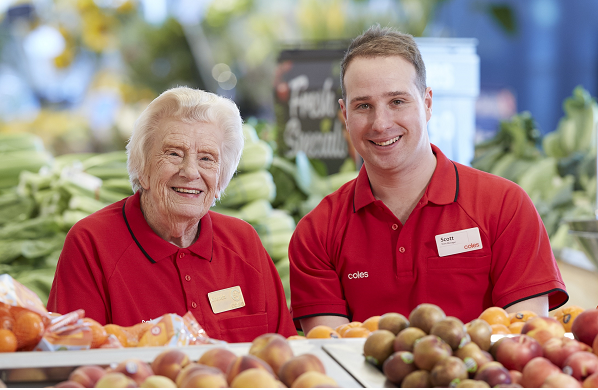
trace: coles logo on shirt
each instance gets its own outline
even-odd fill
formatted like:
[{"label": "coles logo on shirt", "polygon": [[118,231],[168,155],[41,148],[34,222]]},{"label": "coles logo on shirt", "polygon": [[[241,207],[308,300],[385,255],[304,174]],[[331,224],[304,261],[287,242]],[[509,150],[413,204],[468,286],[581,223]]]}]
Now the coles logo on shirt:
[{"label": "coles logo on shirt", "polygon": [[362,272],[358,271],[358,272],[348,274],[348,279],[355,279],[368,278],[368,272]]}]

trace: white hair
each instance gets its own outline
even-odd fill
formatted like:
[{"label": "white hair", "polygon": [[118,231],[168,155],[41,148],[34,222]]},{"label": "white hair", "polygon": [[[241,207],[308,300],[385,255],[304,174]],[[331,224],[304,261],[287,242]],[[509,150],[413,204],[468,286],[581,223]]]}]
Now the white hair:
[{"label": "white hair", "polygon": [[184,87],[175,87],[164,92],[150,103],[140,116],[135,123],[131,137],[126,147],[128,157],[127,166],[130,181],[134,192],[143,189],[138,178],[145,170],[146,164],[148,163],[146,153],[149,149],[161,119],[170,118],[182,121],[186,123],[212,123],[223,133],[221,168],[217,191],[222,194],[232,178],[239,163],[244,143],[244,137],[242,127],[242,119],[238,108],[234,102],[228,99],[206,91]]}]

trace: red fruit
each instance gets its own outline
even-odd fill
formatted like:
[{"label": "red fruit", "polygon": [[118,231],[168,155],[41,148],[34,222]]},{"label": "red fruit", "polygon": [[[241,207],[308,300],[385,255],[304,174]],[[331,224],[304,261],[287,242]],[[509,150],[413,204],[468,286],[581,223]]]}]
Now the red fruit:
[{"label": "red fruit", "polygon": [[598,309],[589,309],[579,314],[575,319],[572,326],[571,330],[575,338],[576,339],[588,345],[591,345],[598,334]]},{"label": "red fruit", "polygon": [[528,388],[536,388],[541,387],[547,377],[553,374],[561,373],[561,369],[544,357],[536,357],[528,362],[523,369],[522,373],[521,386]]},{"label": "red fruit", "polygon": [[576,340],[571,339],[567,337],[563,337],[561,338],[553,338],[547,341],[543,346],[543,355],[554,364],[562,368],[566,359],[575,352],[584,351],[591,351],[590,347]]},{"label": "red fruit", "polygon": [[563,371],[564,373],[569,374],[579,381],[583,381],[588,377],[598,371],[598,357],[592,353],[588,352],[576,352],[567,358],[564,364]]},{"label": "red fruit", "polygon": [[543,353],[541,345],[532,337],[525,335],[518,335],[511,338],[503,338],[497,347],[496,352],[496,360],[509,370],[515,370],[522,371],[524,366],[533,358],[542,356]]}]

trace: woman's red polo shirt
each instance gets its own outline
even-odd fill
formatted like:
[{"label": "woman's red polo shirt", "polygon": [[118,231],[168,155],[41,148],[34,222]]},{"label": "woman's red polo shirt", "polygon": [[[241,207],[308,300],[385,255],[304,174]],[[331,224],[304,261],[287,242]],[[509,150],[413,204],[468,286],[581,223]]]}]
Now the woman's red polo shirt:
[{"label": "woman's red polo shirt", "polygon": [[[48,304],[48,310],[62,314],[78,309],[85,309],[87,315],[103,324],[110,323],[127,326],[157,318],[168,313],[184,314],[190,310],[210,337],[231,342],[249,342],[259,335],[271,332],[289,336],[296,333],[289,314],[282,285],[276,269],[254,229],[244,221],[208,211],[201,220],[199,239],[188,248],[180,248],[165,241],[155,234],[144,219],[140,206],[140,194],[137,194],[107,207],[78,222],[69,232],[59,260]],[[208,293],[240,285],[245,307],[214,314],[208,298]]]},{"label": "woman's red polo shirt", "polygon": [[[299,222],[289,247],[292,316],[296,320],[317,315],[334,315],[345,316],[354,321],[362,321],[372,316],[394,311],[406,315],[420,303],[432,303],[440,306],[446,313],[467,322],[477,317],[486,308],[492,306],[507,307],[522,300],[548,293],[550,310],[563,305],[568,297],[543,224],[532,202],[524,191],[512,182],[448,160],[437,147],[431,145],[437,160],[437,166],[426,192],[403,225],[382,202],[374,198],[369,183],[366,165],[362,167],[358,177],[327,197],[310,213]],[[478,227],[481,240],[481,249],[440,257],[435,236]]]}]

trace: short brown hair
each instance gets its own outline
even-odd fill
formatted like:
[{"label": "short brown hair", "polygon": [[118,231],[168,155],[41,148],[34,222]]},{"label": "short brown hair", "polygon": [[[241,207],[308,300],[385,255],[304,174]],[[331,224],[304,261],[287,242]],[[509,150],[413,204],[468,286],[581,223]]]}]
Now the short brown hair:
[{"label": "short brown hair", "polygon": [[341,80],[342,96],[343,100],[347,99],[344,81],[344,76],[348,66],[353,59],[360,57],[372,58],[373,57],[382,57],[399,56],[411,63],[415,67],[416,73],[416,84],[422,95],[426,92],[426,69],[419,50],[412,36],[411,35],[399,32],[389,27],[382,28],[378,25],[374,25],[353,40],[349,46],[341,63],[340,82]]}]

